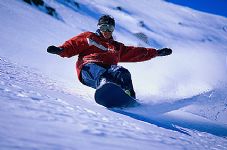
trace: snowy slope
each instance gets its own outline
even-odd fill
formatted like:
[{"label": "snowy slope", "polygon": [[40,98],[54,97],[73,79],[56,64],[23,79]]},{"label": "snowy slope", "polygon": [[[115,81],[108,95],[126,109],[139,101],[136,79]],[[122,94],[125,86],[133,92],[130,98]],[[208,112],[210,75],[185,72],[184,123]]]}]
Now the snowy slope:
[{"label": "snowy slope", "polygon": [[212,149],[227,149],[226,139],[227,132],[227,126],[216,123],[204,118],[181,111],[171,111],[183,107],[184,101],[177,104],[164,104],[149,106],[144,105],[138,108],[126,109],[123,110],[119,109],[108,110],[89,101],[82,95],[75,94],[68,92],[68,90],[58,86],[55,81],[51,80],[26,66],[22,67],[10,62],[1,57],[0,62],[1,80],[0,84],[1,104],[0,113],[1,117],[0,126],[0,144],[2,149],[93,149],[93,148],[106,150],[107,149],[141,149],[141,145],[143,149],[203,149],[207,148]]},{"label": "snowy slope", "polygon": [[[77,5],[72,1],[55,0],[45,0],[45,5],[55,8],[58,18],[47,15],[43,8],[29,5],[21,1],[8,0],[0,2],[0,18],[3,18],[0,24],[0,104],[0,147],[6,149],[132,149],[227,149],[227,93],[226,80],[227,48],[226,44],[227,40],[226,18],[189,9],[159,0],[149,1],[112,1],[96,0],[90,1],[86,0],[76,1]],[[171,47],[175,52],[169,57],[156,58],[148,62],[132,64],[121,64],[131,70],[139,101],[143,104],[138,107],[127,109],[107,109],[95,104],[93,97],[94,90],[83,86],[76,78],[74,65],[76,58],[65,59],[46,53],[46,48],[50,45],[60,45],[66,40],[83,31],[95,31],[97,19],[104,12],[116,17],[117,25],[114,37],[127,45],[133,45],[160,48],[165,47]],[[138,34],[147,36],[146,41],[139,39]]]}]

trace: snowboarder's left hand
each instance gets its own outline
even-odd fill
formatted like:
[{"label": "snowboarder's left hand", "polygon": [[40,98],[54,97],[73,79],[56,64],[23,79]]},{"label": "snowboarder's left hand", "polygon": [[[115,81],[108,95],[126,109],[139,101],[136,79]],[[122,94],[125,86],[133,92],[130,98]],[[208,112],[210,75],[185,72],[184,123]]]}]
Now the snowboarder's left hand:
[{"label": "snowboarder's left hand", "polygon": [[169,48],[163,48],[158,50],[157,49],[158,56],[166,56],[172,54],[172,50]]}]

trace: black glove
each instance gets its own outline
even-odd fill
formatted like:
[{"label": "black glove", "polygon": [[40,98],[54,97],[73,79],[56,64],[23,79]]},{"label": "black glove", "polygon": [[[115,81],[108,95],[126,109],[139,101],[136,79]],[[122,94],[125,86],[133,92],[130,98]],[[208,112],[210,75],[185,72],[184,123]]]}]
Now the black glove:
[{"label": "black glove", "polygon": [[49,46],[47,49],[47,52],[53,54],[58,54],[63,51],[63,48],[61,48],[51,45],[53,46]]},{"label": "black glove", "polygon": [[169,48],[163,48],[158,50],[157,49],[158,56],[166,56],[172,54],[172,50]]}]

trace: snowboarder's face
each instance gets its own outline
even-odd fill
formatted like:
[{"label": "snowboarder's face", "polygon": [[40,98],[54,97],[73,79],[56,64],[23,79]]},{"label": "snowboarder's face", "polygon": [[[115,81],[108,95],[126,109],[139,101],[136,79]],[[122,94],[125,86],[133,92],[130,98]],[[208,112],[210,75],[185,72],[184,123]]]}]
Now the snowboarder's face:
[{"label": "snowboarder's face", "polygon": [[108,39],[112,37],[112,33],[114,30],[114,26],[113,25],[105,24],[101,24],[103,25],[99,25],[99,28],[102,34],[105,39]]},{"label": "snowboarder's face", "polygon": [[105,39],[110,39],[112,36],[112,32],[103,32],[101,31],[102,34]]}]

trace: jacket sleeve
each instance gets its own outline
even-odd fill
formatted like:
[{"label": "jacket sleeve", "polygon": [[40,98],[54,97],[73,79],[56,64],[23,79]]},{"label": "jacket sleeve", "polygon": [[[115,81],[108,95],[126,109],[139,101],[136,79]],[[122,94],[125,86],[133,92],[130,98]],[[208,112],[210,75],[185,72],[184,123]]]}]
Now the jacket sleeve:
[{"label": "jacket sleeve", "polygon": [[77,55],[82,52],[82,51],[88,47],[88,44],[87,39],[88,33],[84,32],[86,33],[82,33],[77,36],[74,37],[66,41],[63,45],[62,45],[58,47],[63,48],[63,50],[59,55],[62,57],[71,57]]},{"label": "jacket sleeve", "polygon": [[121,43],[120,54],[120,62],[139,62],[149,60],[152,58],[156,57],[157,55],[157,50],[153,48],[136,47],[132,46],[125,46],[122,44]]}]

